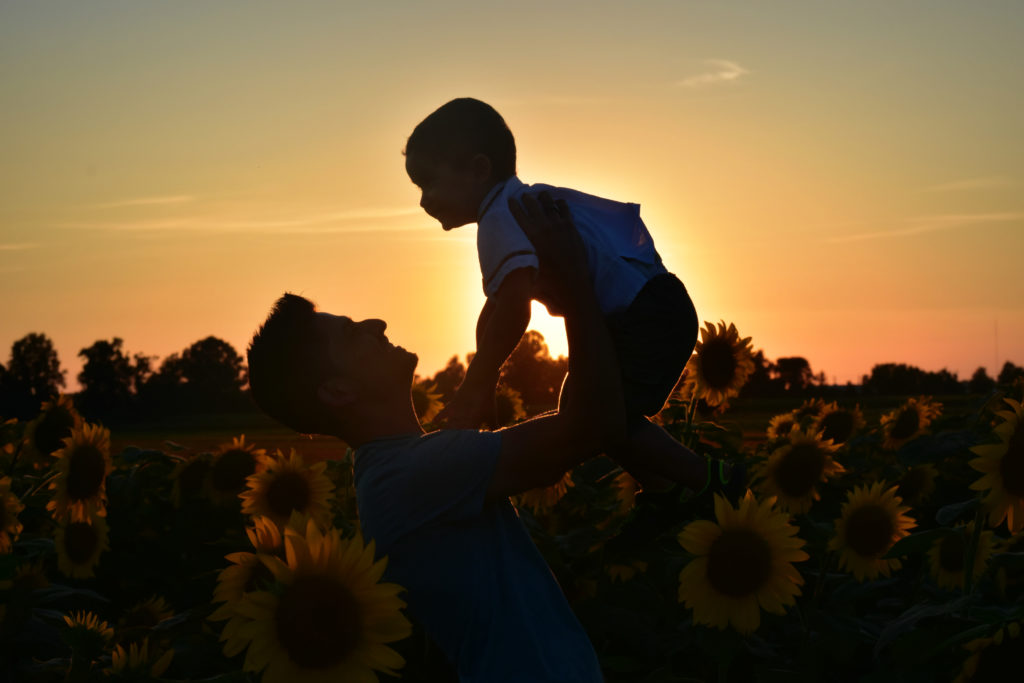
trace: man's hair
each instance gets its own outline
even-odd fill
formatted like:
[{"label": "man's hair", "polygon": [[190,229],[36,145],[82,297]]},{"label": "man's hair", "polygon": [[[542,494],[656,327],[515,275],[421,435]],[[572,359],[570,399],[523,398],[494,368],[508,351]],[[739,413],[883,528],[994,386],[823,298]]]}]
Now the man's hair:
[{"label": "man's hair", "polygon": [[492,180],[497,181],[516,175],[516,149],[513,135],[503,118],[492,106],[472,98],[458,98],[444,104],[424,119],[414,130],[407,141],[404,154],[413,154],[434,162],[446,162],[456,166],[464,165],[476,154],[481,153],[488,157],[492,165]]},{"label": "man's hair", "polygon": [[311,434],[331,434],[332,417],[317,396],[318,385],[331,373],[330,361],[327,351],[329,341],[316,324],[316,309],[314,303],[300,296],[287,293],[276,301],[268,317],[253,336],[247,350],[250,392],[256,405],[268,415],[300,433]]}]

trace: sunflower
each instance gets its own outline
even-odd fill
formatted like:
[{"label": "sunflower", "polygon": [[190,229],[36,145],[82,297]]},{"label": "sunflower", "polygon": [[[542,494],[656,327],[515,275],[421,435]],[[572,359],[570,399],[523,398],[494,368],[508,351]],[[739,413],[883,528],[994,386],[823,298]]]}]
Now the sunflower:
[{"label": "sunflower", "polygon": [[56,493],[47,506],[57,520],[69,515],[72,522],[87,522],[93,515],[101,517],[106,516],[106,478],[112,471],[109,430],[98,425],[83,423],[82,427],[73,429],[71,437],[65,439],[65,447],[53,453],[59,459],[55,466],[56,477],[48,488]]},{"label": "sunflower", "polygon": [[[951,589],[963,588],[966,576],[965,563],[967,545],[974,532],[974,522],[964,525],[958,526],[933,544],[928,552],[931,574],[940,587]],[[994,551],[993,531],[983,531],[979,539],[979,543],[975,553],[971,574],[972,578],[980,576]]]},{"label": "sunflower", "polygon": [[209,487],[209,477],[212,467],[210,454],[204,453],[199,455],[193,456],[179,462],[174,468],[169,476],[172,480],[171,500],[175,508],[179,508],[184,500],[200,497]]},{"label": "sunflower", "polygon": [[495,420],[496,426],[510,425],[522,420],[527,416],[524,408],[521,393],[517,390],[505,384],[501,384],[494,395],[495,407]]},{"label": "sunflower", "polygon": [[810,557],[801,549],[805,542],[796,536],[797,528],[790,524],[788,514],[773,509],[774,499],[770,498],[758,503],[749,489],[736,509],[722,495],[715,494],[715,512],[717,523],[707,520],[692,521],[678,534],[678,540],[685,550],[697,556],[680,573],[678,599],[692,609],[694,621],[723,630],[730,625],[741,634],[753,633],[760,625],[760,609],[777,614],[784,614],[784,607],[794,604],[804,579],[792,564]]},{"label": "sunflower", "polygon": [[923,433],[931,422],[941,414],[942,404],[934,401],[930,397],[923,396],[916,398],[911,398],[902,406],[881,417],[881,425],[884,437],[883,448],[894,450]]},{"label": "sunflower", "polygon": [[764,494],[777,496],[780,509],[794,514],[807,513],[814,501],[821,499],[815,487],[828,479],[844,472],[844,468],[832,458],[838,447],[830,441],[822,440],[821,434],[794,429],[789,432],[788,442],[776,449],[767,460],[758,476],[761,480],[760,489]]},{"label": "sunflower", "polygon": [[795,412],[791,412],[780,414],[775,416],[770,420],[766,431],[766,435],[769,440],[773,440],[785,437],[799,424]]},{"label": "sunflower", "polygon": [[168,649],[157,657],[157,651],[150,653],[148,639],[144,639],[139,643],[133,642],[128,645],[127,649],[118,643],[111,654],[111,665],[107,673],[114,676],[132,675],[134,677],[141,676],[148,679],[160,678],[168,667],[174,655],[174,649]]},{"label": "sunflower", "polygon": [[82,665],[78,662],[91,662],[102,654],[106,645],[114,635],[114,629],[92,612],[81,611],[62,617],[68,628],[61,636],[71,646],[72,667],[77,669]]},{"label": "sunflower", "polygon": [[982,502],[988,510],[990,526],[996,527],[1005,519],[1012,535],[1024,529],[1024,404],[1006,397],[1005,401],[1011,408],[996,413],[1003,421],[993,430],[1000,442],[993,444],[985,444],[972,447],[971,451],[979,457],[970,461],[970,466],[984,475],[969,487],[979,491],[989,491]]},{"label": "sunflower", "polygon": [[43,402],[40,414],[27,424],[25,434],[25,454],[29,461],[42,464],[46,461],[46,457],[62,447],[65,439],[70,437],[73,429],[81,428],[83,420],[74,407],[71,398],[61,394],[56,400]]},{"label": "sunflower", "polygon": [[421,424],[426,424],[430,423],[443,407],[441,400],[441,395],[437,390],[436,383],[425,380],[413,383],[411,393],[414,409]]},{"label": "sunflower", "polygon": [[310,516],[322,527],[328,526],[331,520],[330,503],[333,497],[334,485],[324,473],[327,463],[323,461],[307,466],[293,448],[287,457],[278,449],[273,456],[259,455],[260,471],[247,477],[247,489],[241,493],[243,514],[268,516],[283,527],[294,512]]},{"label": "sunflower", "polygon": [[78,522],[65,519],[55,529],[55,544],[57,553],[59,570],[66,576],[73,578],[87,578],[95,576],[94,569],[104,551],[109,549],[109,535],[106,520],[95,513],[88,521]]},{"label": "sunflower", "polygon": [[123,628],[152,628],[162,621],[173,616],[174,612],[163,597],[158,595],[154,595],[149,598],[137,603],[128,609],[117,623]]},{"label": "sunflower", "polygon": [[887,559],[883,557],[897,540],[909,534],[909,529],[916,527],[916,522],[906,514],[910,508],[901,505],[902,499],[897,495],[895,485],[887,489],[884,480],[869,486],[857,487],[850,493],[842,507],[841,516],[836,522],[836,535],[829,543],[828,549],[840,551],[839,568],[852,572],[858,581],[877,578],[881,574],[888,577],[891,571],[902,566],[897,558]]},{"label": "sunflower", "polygon": [[901,497],[905,503],[912,506],[917,505],[924,501],[935,491],[935,479],[939,472],[932,464],[913,466],[905,472],[897,483],[897,495]]},{"label": "sunflower", "polygon": [[694,354],[688,363],[687,382],[695,386],[694,396],[699,399],[703,398],[712,407],[725,402],[729,397],[737,395],[749,376],[755,370],[750,345],[751,337],[740,338],[735,326],[731,323],[727,329],[723,320],[719,323],[717,329],[712,323],[705,321],[706,328],[701,329],[701,340],[697,342]]},{"label": "sunflower", "polygon": [[815,420],[819,417],[826,407],[824,400],[819,398],[812,398],[802,402],[800,406],[793,411],[798,422],[811,421]]},{"label": "sunflower", "polygon": [[114,636],[114,630],[106,621],[102,621],[97,615],[91,612],[80,611],[63,617],[68,627],[72,629],[93,634],[100,639],[104,641],[108,641]]},{"label": "sunflower", "polygon": [[397,595],[404,589],[395,584],[380,583],[387,560],[374,561],[375,543],[364,544],[360,536],[343,540],[334,528],[324,535],[311,519],[302,533],[290,528],[285,531],[286,561],[276,557],[261,558],[280,584],[273,591],[259,590],[245,596],[236,609],[245,620],[226,640],[223,652],[230,657],[248,647],[243,667],[245,671],[265,671],[262,680],[266,683],[338,681],[377,681],[374,669],[394,676],[405,660],[385,644],[408,637],[412,626],[401,611],[405,604]]},{"label": "sunflower", "polygon": [[21,503],[19,499],[10,489],[11,477],[1,477],[0,482],[0,554],[10,553],[12,549],[13,542],[17,540],[23,528],[18,516],[25,506]]},{"label": "sunflower", "polygon": [[965,661],[961,670],[954,683],[983,683],[991,681],[1010,681],[1013,676],[1007,672],[1018,671],[1020,667],[1019,642],[1016,648],[1009,642],[1020,637],[1022,622],[1013,622],[1002,627],[991,637],[975,639],[966,644],[965,648],[972,653]]},{"label": "sunflower", "polygon": [[606,570],[612,582],[625,582],[631,580],[638,572],[642,573],[647,571],[648,563],[640,560],[634,560],[627,565],[619,564],[612,564],[607,566]]},{"label": "sunflower", "polygon": [[865,426],[866,422],[858,405],[851,408],[840,407],[836,401],[824,405],[813,422],[811,429],[822,433],[823,439],[830,440],[837,445],[841,445],[847,442],[857,431]]},{"label": "sunflower", "polygon": [[519,494],[513,499],[518,508],[528,508],[536,515],[552,508],[566,493],[574,484],[571,473],[566,471],[560,480],[549,486],[532,489]]},{"label": "sunflower", "polygon": [[232,553],[224,557],[233,564],[221,571],[218,578],[218,584],[214,592],[213,602],[235,603],[246,593],[257,589],[271,581],[273,577],[259,559],[259,555],[280,555],[283,550],[283,540],[280,528],[275,521],[267,517],[254,517],[252,525],[245,530],[256,552],[242,552]]},{"label": "sunflower", "polygon": [[263,466],[259,458],[265,454],[265,449],[256,449],[253,444],[246,444],[244,434],[239,437],[233,438],[231,444],[222,444],[215,455],[210,472],[211,495],[215,502],[226,505],[237,503],[239,494],[246,489],[248,477],[261,471]]}]

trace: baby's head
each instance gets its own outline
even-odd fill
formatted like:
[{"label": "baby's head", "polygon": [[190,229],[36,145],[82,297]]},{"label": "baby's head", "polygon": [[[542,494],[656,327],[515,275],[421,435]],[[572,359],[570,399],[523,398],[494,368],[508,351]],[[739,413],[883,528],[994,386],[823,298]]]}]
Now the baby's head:
[{"label": "baby's head", "polygon": [[459,98],[444,104],[416,126],[405,146],[406,168],[410,178],[422,191],[421,205],[427,213],[438,219],[446,230],[477,221],[476,213],[487,192],[497,183],[516,174],[516,153],[514,137],[501,115],[489,105],[473,98]]}]

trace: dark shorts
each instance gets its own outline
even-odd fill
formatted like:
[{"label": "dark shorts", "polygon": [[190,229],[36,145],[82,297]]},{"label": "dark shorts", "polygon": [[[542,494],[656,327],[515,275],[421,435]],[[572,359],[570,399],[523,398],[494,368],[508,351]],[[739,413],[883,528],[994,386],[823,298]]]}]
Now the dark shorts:
[{"label": "dark shorts", "polygon": [[607,321],[620,366],[628,420],[631,429],[642,422],[645,416],[653,416],[661,410],[678,380],[696,344],[699,328],[696,310],[683,283],[674,274],[666,273],[654,277],[644,286],[626,310],[608,316]]}]

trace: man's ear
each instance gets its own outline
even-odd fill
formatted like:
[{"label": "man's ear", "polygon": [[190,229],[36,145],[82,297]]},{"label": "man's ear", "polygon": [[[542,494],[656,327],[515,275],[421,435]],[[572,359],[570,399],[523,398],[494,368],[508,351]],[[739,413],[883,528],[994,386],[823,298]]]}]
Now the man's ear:
[{"label": "man's ear", "polygon": [[474,178],[480,182],[486,182],[491,178],[492,170],[492,163],[489,157],[482,153],[478,153],[470,160],[470,167]]},{"label": "man's ear", "polygon": [[356,401],[357,397],[356,393],[349,383],[342,378],[336,377],[321,382],[317,389],[317,396],[324,403],[335,408],[340,408],[350,405]]}]

